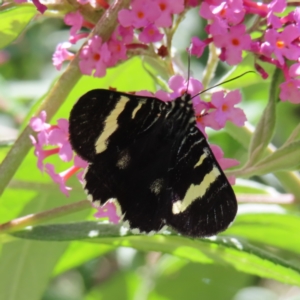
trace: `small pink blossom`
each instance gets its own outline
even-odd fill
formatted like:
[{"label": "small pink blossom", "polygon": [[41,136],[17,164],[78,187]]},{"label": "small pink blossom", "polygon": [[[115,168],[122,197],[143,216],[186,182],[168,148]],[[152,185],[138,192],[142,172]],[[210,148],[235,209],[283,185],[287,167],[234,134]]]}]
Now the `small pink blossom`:
[{"label": "small pink blossom", "polygon": [[47,9],[47,6],[43,4],[38,0],[32,0],[33,4],[36,6],[37,10],[43,14]]},{"label": "small pink blossom", "polygon": [[155,97],[156,97],[161,100],[167,102],[167,101],[171,101],[175,99],[171,98],[171,95],[165,91],[161,90],[160,90],[155,93]]},{"label": "small pink blossom", "polygon": [[150,23],[152,23],[158,19],[161,13],[161,11],[157,3],[148,1],[140,0],[136,0],[131,4],[132,9],[131,10],[127,9],[123,9],[119,12],[118,17],[119,23],[123,26],[125,27],[132,26],[136,28],[141,28],[146,26]]},{"label": "small pink blossom", "polygon": [[190,53],[198,58],[202,56],[204,50],[207,45],[206,43],[202,41],[197,37],[192,37],[191,42],[191,48]]},{"label": "small pink blossom", "polygon": [[272,29],[267,30],[265,34],[265,41],[262,45],[262,53],[268,57],[272,51],[276,57],[281,65],[284,65],[284,57],[285,57],[291,60],[297,60],[300,55],[300,47],[292,43],[299,38],[299,29],[294,25],[289,25],[281,32],[277,32],[276,30]]},{"label": "small pink blossom", "polygon": [[148,97],[154,97],[153,93],[152,93],[147,90],[141,90],[139,91],[138,91],[134,94],[136,95]]},{"label": "small pink blossom", "polygon": [[281,27],[282,25],[281,20],[280,22],[280,17],[276,16],[275,13],[282,13],[286,8],[286,0],[274,0],[268,5],[268,9],[269,11],[267,15],[267,24],[272,26],[273,29],[277,29]]},{"label": "small pink blossom", "polygon": [[42,111],[39,117],[32,117],[30,120],[29,125],[32,129],[33,131],[38,132],[38,136],[37,134],[39,144],[43,145],[47,145],[48,143],[49,129],[50,131],[51,125],[47,123],[46,122],[46,115],[47,117],[46,111]]},{"label": "small pink blossom", "polygon": [[291,65],[289,69],[289,76],[293,77],[294,78],[298,77],[299,75],[300,77],[300,63],[296,63],[292,65]]},{"label": "small pink blossom", "polygon": [[66,179],[67,179],[65,175],[66,173],[66,171],[58,174],[56,172],[55,174],[54,166],[51,164],[47,163],[45,166],[46,171],[52,179],[53,181],[59,185],[61,192],[65,194],[68,198],[69,194],[69,192],[67,191],[71,190],[71,188],[66,186],[65,181],[66,183]]},{"label": "small pink blossom", "polygon": [[[211,143],[210,147],[221,168],[224,170],[240,164],[239,161],[238,161],[234,159],[224,158],[224,153],[220,147],[216,145],[212,145]],[[227,178],[230,184],[233,185],[235,184],[235,178],[234,176],[230,176]]]},{"label": "small pink blossom", "polygon": [[237,25],[244,19],[245,11],[242,0],[230,0],[232,1],[227,1],[215,3],[212,5],[204,1],[201,5],[200,12],[200,16],[206,19],[213,21],[209,28],[209,32],[213,35],[219,35],[226,34],[229,27]]},{"label": "small pink blossom", "polygon": [[75,55],[67,50],[71,45],[70,43],[66,42],[65,42],[57,45],[56,49],[52,57],[53,65],[57,68],[55,69],[60,70],[62,66],[62,63],[66,60],[72,60],[75,56]]},{"label": "small pink blossom", "polygon": [[155,22],[156,26],[161,27],[169,27],[171,26],[173,21],[172,19],[172,15],[181,13],[184,9],[184,1],[182,0],[175,0],[177,1],[171,0],[156,0],[154,1],[158,4],[161,13],[159,17]]},{"label": "small pink blossom", "polygon": [[224,60],[230,65],[235,65],[242,61],[242,50],[249,50],[251,45],[251,39],[250,35],[246,33],[246,28],[244,24],[240,24],[230,28],[229,32],[226,34],[218,35],[214,35],[213,38],[215,45],[223,50]]},{"label": "small pink blossom", "polygon": [[76,174],[76,175],[80,183],[83,184],[84,181],[83,177],[86,167],[87,169],[88,163],[82,159],[77,155],[75,155],[74,160],[74,166],[78,168],[79,169],[84,169]]},{"label": "small pink blossom", "polygon": [[224,153],[220,147],[216,145],[211,144],[210,147],[221,168],[224,170],[225,170],[232,167],[236,166],[240,164],[240,162],[234,159],[226,158],[224,158]]},{"label": "small pink blossom", "polygon": [[49,144],[54,145],[58,145],[59,149],[60,149],[58,154],[62,161],[68,162],[69,161],[73,158],[73,153],[72,148],[69,141],[69,130],[68,132],[69,123],[67,119],[59,119],[57,122],[57,126],[56,126],[50,131],[49,136]]},{"label": "small pink blossom", "polygon": [[78,38],[78,32],[80,31],[83,24],[84,19],[83,18],[79,11],[75,11],[77,12],[71,12],[66,14],[64,20],[65,24],[71,26],[70,32],[70,36],[69,41],[73,44],[75,44],[77,42]]},{"label": "small pink blossom", "polygon": [[90,75],[95,69],[94,76],[97,77],[101,77],[105,76],[106,72],[107,65],[109,62],[111,55],[107,43],[102,44],[102,39],[98,36],[94,36],[88,41],[88,45],[84,46],[80,54],[80,60],[79,65],[80,69],[83,74]]},{"label": "small pink blossom", "polygon": [[117,224],[119,223],[120,217],[118,216],[116,207],[113,201],[109,201],[100,207],[97,207],[93,205],[93,207],[97,209],[97,211],[94,215],[94,217],[99,218],[108,218],[111,223]]},{"label": "small pink blossom", "polygon": [[111,55],[109,62],[107,64],[108,68],[110,66],[114,66],[116,65],[118,61],[126,60],[127,58],[127,50],[125,45],[123,42],[116,39],[110,39],[108,42],[108,49]]},{"label": "small pink blossom", "polygon": [[158,42],[159,41],[163,39],[164,34],[160,33],[159,29],[154,25],[152,24],[148,24],[139,35],[139,37],[138,37],[141,42],[146,43]]},{"label": "small pink blossom", "polygon": [[216,92],[212,96],[211,104],[217,109],[213,113],[218,124],[223,128],[227,120],[229,120],[238,126],[243,126],[246,120],[246,117],[242,109],[233,106],[241,102],[241,95],[239,90],[229,92],[225,96],[224,91]]},{"label": "small pink blossom", "polygon": [[269,75],[262,66],[256,63],[254,65],[255,69],[259,72],[263,79],[267,79],[269,76]]},{"label": "small pink blossom", "polygon": [[114,34],[115,34],[115,39],[118,39],[118,35],[120,37],[124,44],[127,44],[132,43],[134,36],[134,28],[132,26],[124,27],[120,25],[119,25],[116,30]]},{"label": "small pink blossom", "polygon": [[195,7],[199,5],[200,4],[200,0],[185,0],[185,6],[188,7]]},{"label": "small pink blossom", "polygon": [[288,101],[295,104],[299,104],[300,102],[300,80],[296,79],[290,79],[280,84],[280,96],[279,96],[282,101]]},{"label": "small pink blossom", "polygon": [[59,148],[56,148],[45,150],[43,148],[44,145],[40,143],[31,135],[29,136],[34,147],[34,153],[37,158],[38,158],[37,165],[37,166],[40,170],[42,173],[44,170],[44,165],[43,163],[44,159],[59,152]]},{"label": "small pink blossom", "polygon": [[191,77],[188,83],[182,76],[178,75],[175,75],[170,78],[168,82],[169,86],[173,91],[174,92],[170,95],[174,99],[181,96],[186,93],[187,93],[193,96],[198,93],[203,89],[203,87],[202,83],[195,79]]}]

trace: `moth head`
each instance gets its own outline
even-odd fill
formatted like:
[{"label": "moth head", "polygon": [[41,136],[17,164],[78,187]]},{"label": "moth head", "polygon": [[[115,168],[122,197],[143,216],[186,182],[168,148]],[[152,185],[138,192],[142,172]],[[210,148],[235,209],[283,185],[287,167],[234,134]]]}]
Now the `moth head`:
[{"label": "moth head", "polygon": [[191,99],[192,99],[191,95],[187,93],[187,90],[185,93],[184,92],[180,98],[180,100],[186,103],[191,103]]}]

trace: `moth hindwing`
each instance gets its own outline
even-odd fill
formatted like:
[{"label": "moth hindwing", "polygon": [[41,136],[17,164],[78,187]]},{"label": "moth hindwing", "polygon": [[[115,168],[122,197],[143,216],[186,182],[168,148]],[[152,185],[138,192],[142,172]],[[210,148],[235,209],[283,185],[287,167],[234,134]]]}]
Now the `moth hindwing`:
[{"label": "moth hindwing", "polygon": [[160,230],[166,225],[170,226],[183,235],[194,237],[211,236],[227,228],[236,215],[237,207],[236,199],[230,184],[216,160],[203,134],[197,129],[192,104],[191,97],[187,94],[170,102],[164,102],[156,98],[133,95],[107,90],[98,89],[90,91],[81,97],[71,110],[69,130],[71,144],[75,152],[90,164],[85,176],[85,189],[92,201],[97,201],[102,205],[112,198],[120,209],[124,220],[129,222],[130,228],[147,233]]}]

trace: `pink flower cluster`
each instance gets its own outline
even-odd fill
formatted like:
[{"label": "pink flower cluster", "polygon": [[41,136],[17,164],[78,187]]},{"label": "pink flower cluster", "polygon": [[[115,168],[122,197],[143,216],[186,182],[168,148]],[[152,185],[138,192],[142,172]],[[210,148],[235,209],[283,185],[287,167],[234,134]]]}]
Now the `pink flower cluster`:
[{"label": "pink flower cluster", "polygon": [[[246,51],[252,54],[256,60],[254,66],[264,79],[268,77],[268,74],[257,61],[267,62],[282,70],[285,77],[285,82],[280,85],[281,92],[280,97],[282,101],[289,101],[293,103],[300,103],[300,81],[299,77],[300,55],[300,8],[296,8],[294,11],[288,12],[286,0],[273,0],[269,4],[265,4],[248,0],[229,0],[231,1],[206,0],[201,5],[199,13],[201,17],[209,21],[209,25],[206,26],[206,31],[210,36],[202,41],[196,37],[192,38],[192,44],[191,53],[197,57],[201,56],[206,46],[210,43],[214,43],[216,47],[220,48],[219,59],[226,62],[230,65],[238,65],[242,60],[242,51]],[[255,15],[261,18],[255,29],[255,35],[251,36],[249,31],[243,23],[248,15]],[[290,60],[296,62],[291,67],[288,61]],[[281,14],[280,18],[277,14]]]},{"label": "pink flower cluster", "polygon": [[[148,44],[162,41],[164,34],[162,28],[172,26],[173,14],[180,14],[184,9],[184,0],[175,1],[169,0],[132,0],[131,9],[124,9],[119,12],[119,24],[111,37],[107,42],[103,42],[100,36],[93,36],[83,48],[80,54],[80,69],[83,74],[99,77],[105,76],[107,67],[115,66],[119,61],[123,61],[128,58],[127,51],[134,49],[148,49]],[[80,33],[82,27],[87,25],[79,11],[66,14],[65,19],[66,24],[71,26],[69,42],[75,44],[78,40],[87,36],[87,33]],[[58,45],[53,57],[53,62],[58,71],[61,67],[63,61],[73,59],[74,55],[66,49],[71,45],[66,43]],[[134,35],[138,31],[138,35]]]},{"label": "pink flower cluster", "polygon": [[[68,120],[64,119],[59,119],[56,125],[51,125],[46,122],[46,112],[42,111],[39,117],[32,117],[30,121],[30,126],[37,134],[37,139],[31,135],[30,138],[34,147],[34,154],[38,157],[37,165],[40,170],[49,174],[53,181],[59,184],[61,191],[67,196],[69,195],[68,190],[72,189],[66,186],[66,180],[81,169],[87,167],[87,163],[75,154],[75,158],[72,149],[68,139]],[[44,164],[44,160],[48,157],[55,154],[57,154],[62,161],[69,162],[74,158],[74,165],[68,169],[60,173],[56,173],[53,165],[49,163]],[[77,174],[80,181],[82,181],[82,172]],[[47,146],[57,146],[55,147],[49,147]]]},{"label": "pink flower cluster", "polygon": [[[201,2],[199,13],[200,17],[208,21],[208,25],[204,28],[208,35],[206,39],[202,40],[194,36],[191,41],[191,54],[200,57],[207,46],[212,43],[220,50],[219,59],[230,65],[238,65],[242,60],[244,51],[254,56],[254,67],[265,80],[269,75],[259,62],[263,61],[274,65],[282,70],[286,80],[280,86],[281,91],[280,96],[281,100],[296,103],[300,103],[300,21],[300,7],[291,12],[287,6],[287,0],[273,0],[268,5],[249,0],[206,0]],[[163,57],[169,55],[171,49],[166,47],[168,31],[175,23],[179,16],[189,8],[199,5],[199,1],[169,0],[133,0],[129,9],[124,9],[119,12],[117,28],[110,39],[106,42],[102,41],[101,37],[95,36],[91,38],[81,51],[80,56],[80,68],[83,74],[92,75],[100,77],[105,76],[107,68],[114,66],[119,62],[127,59],[130,53],[145,53],[154,49],[157,55]],[[79,12],[66,14],[65,23],[71,26],[70,42],[75,43],[80,39],[87,36],[87,32],[81,32],[82,26],[91,28],[91,24],[87,24]],[[59,69],[64,60],[71,60],[75,55],[67,51],[67,45],[58,45],[53,59],[54,65]],[[253,28],[247,28],[245,24],[246,17],[256,16],[260,18]],[[290,60],[295,62],[291,67],[288,61]]]}]

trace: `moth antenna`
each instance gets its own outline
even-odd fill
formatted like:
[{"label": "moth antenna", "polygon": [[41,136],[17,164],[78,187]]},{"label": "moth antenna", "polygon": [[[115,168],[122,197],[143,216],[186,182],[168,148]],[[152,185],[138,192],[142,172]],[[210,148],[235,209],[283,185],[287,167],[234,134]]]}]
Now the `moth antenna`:
[{"label": "moth antenna", "polygon": [[232,81],[244,76],[245,75],[249,73],[257,73],[254,71],[249,71],[245,72],[235,77],[228,80],[224,81],[220,83],[210,87],[198,93],[191,98],[192,99],[201,94],[205,93],[205,92],[221,85]]},{"label": "moth antenna", "polygon": [[190,79],[190,68],[191,52],[190,48],[191,47],[187,48],[188,56],[188,74],[187,85],[186,92],[184,93],[188,94],[189,83]]}]

